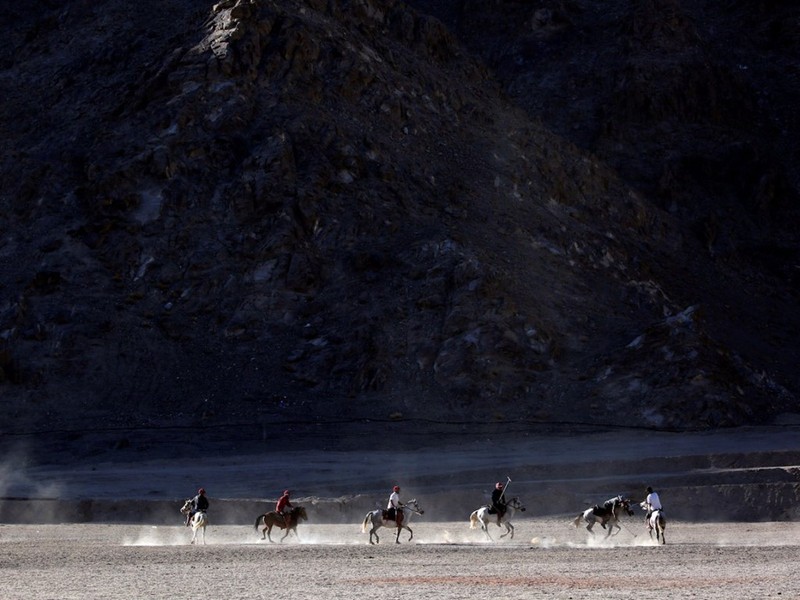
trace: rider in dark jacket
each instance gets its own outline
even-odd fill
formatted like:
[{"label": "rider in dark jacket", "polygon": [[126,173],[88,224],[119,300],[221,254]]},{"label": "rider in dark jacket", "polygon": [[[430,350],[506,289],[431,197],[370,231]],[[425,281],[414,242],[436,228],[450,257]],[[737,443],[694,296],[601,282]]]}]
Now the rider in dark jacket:
[{"label": "rider in dark jacket", "polygon": [[205,494],[205,488],[200,488],[197,495],[192,499],[191,504],[192,508],[187,515],[186,526],[190,524],[193,516],[198,512],[203,511],[207,511],[209,507],[209,502]]},{"label": "rider in dark jacket", "polygon": [[491,496],[492,507],[497,514],[497,523],[499,527],[503,516],[505,514],[507,509],[504,497],[504,488],[502,483],[497,482]]}]

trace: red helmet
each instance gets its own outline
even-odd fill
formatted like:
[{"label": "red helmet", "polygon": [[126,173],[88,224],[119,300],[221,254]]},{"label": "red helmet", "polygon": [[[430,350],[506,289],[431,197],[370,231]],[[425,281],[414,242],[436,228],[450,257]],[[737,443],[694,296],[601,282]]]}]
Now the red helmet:
[{"label": "red helmet", "polygon": [[495,486],[497,490],[503,489],[503,484],[501,482],[497,482]]},{"label": "red helmet", "polygon": [[204,488],[200,488],[198,491],[199,494],[205,494],[205,490]]},{"label": "red helmet", "polygon": [[290,490],[284,490],[283,494],[288,496],[290,494]]},{"label": "red helmet", "polygon": [[393,488],[394,493],[395,492],[399,492],[400,491],[400,487],[397,485],[396,484]]}]

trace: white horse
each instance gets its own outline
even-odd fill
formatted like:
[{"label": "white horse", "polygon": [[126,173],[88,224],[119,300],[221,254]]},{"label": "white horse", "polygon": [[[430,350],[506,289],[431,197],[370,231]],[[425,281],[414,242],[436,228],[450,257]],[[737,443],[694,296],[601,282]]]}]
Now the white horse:
[{"label": "white horse", "polygon": [[614,531],[614,535],[618,534],[621,528],[619,520],[623,511],[632,517],[633,513],[630,507],[630,500],[620,495],[606,501],[602,506],[598,505],[585,510],[574,519],[573,523],[577,528],[583,520],[587,524],[586,529],[593,534],[592,527],[599,522],[602,528],[607,529],[606,537],[609,537]]},{"label": "white horse", "polygon": [[[189,524],[193,533],[190,544],[195,544],[198,529],[200,529],[202,533],[202,542],[205,546],[205,532],[209,521],[206,512],[201,510],[194,513]],[[188,499],[184,504],[180,511],[182,514],[186,515],[190,513],[192,509],[192,500]]]},{"label": "white horse", "polygon": [[[651,514],[647,522],[648,530],[651,540],[655,531],[656,542],[660,542],[662,545],[665,544],[665,538],[664,534],[666,525],[666,518],[664,517],[662,509],[656,509]],[[641,502],[640,507],[647,512],[648,507],[646,502]]]},{"label": "white horse", "polygon": [[413,532],[408,524],[413,514],[417,514],[421,515],[425,512],[420,508],[416,499],[412,499],[405,503],[400,509],[403,515],[400,526],[397,524],[395,519],[387,519],[385,510],[379,509],[369,512],[366,514],[361,527],[362,533],[367,532],[367,526],[371,524],[369,544],[373,544],[372,538],[375,537],[375,543],[379,543],[379,538],[376,532],[380,527],[395,527],[397,531],[396,538],[396,543],[399,543],[399,536],[402,529],[409,530],[409,542],[413,537]]},{"label": "white horse", "polygon": [[489,513],[490,506],[484,506],[472,512],[470,516],[470,529],[476,529],[479,523],[482,530],[491,541],[492,538],[487,528],[488,523],[493,521],[499,526],[505,526],[505,533],[501,534],[501,538],[509,534],[512,540],[514,536],[514,528],[510,521],[517,510],[523,513],[526,509],[517,496],[513,497],[506,505],[506,512],[501,518],[499,523],[496,516]]}]

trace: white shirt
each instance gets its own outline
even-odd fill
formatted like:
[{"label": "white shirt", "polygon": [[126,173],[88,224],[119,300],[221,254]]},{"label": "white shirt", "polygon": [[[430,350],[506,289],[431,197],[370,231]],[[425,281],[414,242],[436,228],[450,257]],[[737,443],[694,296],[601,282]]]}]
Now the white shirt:
[{"label": "white shirt", "polygon": [[662,510],[662,506],[658,495],[656,492],[652,492],[647,495],[646,502],[650,506],[651,510]]},{"label": "white shirt", "polygon": [[396,492],[392,492],[389,498],[389,503],[388,501],[387,509],[392,508],[399,508],[400,504],[400,495]]}]

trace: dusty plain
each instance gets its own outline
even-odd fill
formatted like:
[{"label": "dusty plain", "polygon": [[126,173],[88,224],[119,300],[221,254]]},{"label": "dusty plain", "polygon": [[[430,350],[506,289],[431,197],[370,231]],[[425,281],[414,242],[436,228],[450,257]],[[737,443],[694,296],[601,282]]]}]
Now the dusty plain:
[{"label": "dusty plain", "polygon": [[282,543],[263,542],[251,526],[209,526],[205,544],[189,545],[190,530],[179,526],[147,526],[114,524],[0,525],[0,577],[4,583],[2,597],[11,600],[65,599],[196,598],[315,598],[323,600],[387,597],[395,598],[488,599],[500,598],[639,599],[715,598],[725,600],[800,597],[797,572],[800,523],[668,523],[666,546],[656,546],[649,540],[638,515],[628,520],[621,532],[608,541],[575,528],[564,517],[516,520],[514,540],[487,541],[481,531],[471,530],[466,522],[427,522],[423,518],[411,524],[415,537],[409,542],[405,531],[397,545],[390,530],[380,529],[381,543],[371,546],[358,524],[338,525],[303,524],[299,529],[300,540],[291,537]]},{"label": "dusty plain", "polygon": [[[651,599],[710,598],[729,600],[800,598],[800,515],[797,510],[800,491],[800,428],[791,426],[689,434],[620,431],[556,435],[485,435],[455,441],[419,435],[425,443],[374,433],[358,444],[317,430],[277,446],[270,436],[262,447],[214,445],[206,436],[201,455],[164,436],[158,444],[135,438],[119,449],[102,439],[16,443],[4,449],[0,472],[0,600],[186,598],[278,598],[336,600],[365,598],[512,599]],[[656,545],[648,536],[639,507],[616,535],[605,540],[602,528],[593,536],[570,522],[586,507],[620,493],[639,501],[647,484],[660,489],[667,513],[666,545]],[[403,500],[417,498],[425,514],[412,517],[413,540],[403,531],[398,545],[389,529],[380,529],[380,544],[372,545],[360,526],[366,512],[384,503],[392,484],[401,484]],[[515,538],[499,539],[500,528],[490,526],[491,540],[468,524],[469,512],[486,501],[496,479],[513,478],[510,489],[529,509],[514,516]],[[309,517],[293,536],[278,544],[261,540],[253,525],[260,511],[269,510],[283,487],[294,488],[295,502],[308,507]],[[190,544],[191,532],[180,524],[179,505],[201,485],[208,489],[212,504],[205,543]]]}]

